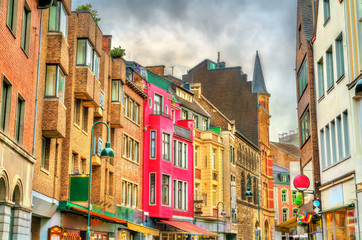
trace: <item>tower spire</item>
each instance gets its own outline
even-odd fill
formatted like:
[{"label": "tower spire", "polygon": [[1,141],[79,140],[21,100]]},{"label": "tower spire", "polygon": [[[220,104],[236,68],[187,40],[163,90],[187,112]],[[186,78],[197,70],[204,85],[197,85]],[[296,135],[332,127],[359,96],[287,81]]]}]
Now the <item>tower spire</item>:
[{"label": "tower spire", "polygon": [[260,93],[269,94],[266,88],[261,65],[258,53],[258,51],[256,51],[256,55],[255,60],[253,78],[253,83],[252,87],[253,92]]}]

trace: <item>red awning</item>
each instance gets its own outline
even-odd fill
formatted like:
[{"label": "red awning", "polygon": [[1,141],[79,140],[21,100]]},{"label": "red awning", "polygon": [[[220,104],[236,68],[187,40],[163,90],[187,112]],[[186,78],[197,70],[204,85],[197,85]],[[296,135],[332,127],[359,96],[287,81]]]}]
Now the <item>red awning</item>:
[{"label": "red awning", "polygon": [[[102,220],[106,222],[117,223],[121,224],[125,224],[128,222],[125,220],[121,219],[110,216],[104,215],[105,214],[96,213],[91,211],[90,215],[91,215],[92,218],[96,218]],[[79,212],[84,213],[88,213],[88,210],[83,209],[78,207],[72,206],[71,209],[72,209]]]},{"label": "red awning", "polygon": [[180,221],[166,220],[160,220],[163,222],[179,229],[183,230],[192,234],[200,235],[215,236],[216,236],[216,234],[200,227],[193,224],[189,222]]}]

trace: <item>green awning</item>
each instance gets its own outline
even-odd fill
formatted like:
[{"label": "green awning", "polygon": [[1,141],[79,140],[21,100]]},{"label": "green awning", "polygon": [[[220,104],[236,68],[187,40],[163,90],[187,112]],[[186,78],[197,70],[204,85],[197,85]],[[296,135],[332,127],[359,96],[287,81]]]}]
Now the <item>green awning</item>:
[{"label": "green awning", "polygon": [[323,213],[331,212],[339,209],[346,208],[355,207],[355,205],[353,202],[352,204],[344,205],[337,207],[324,210],[319,212],[320,214]]}]

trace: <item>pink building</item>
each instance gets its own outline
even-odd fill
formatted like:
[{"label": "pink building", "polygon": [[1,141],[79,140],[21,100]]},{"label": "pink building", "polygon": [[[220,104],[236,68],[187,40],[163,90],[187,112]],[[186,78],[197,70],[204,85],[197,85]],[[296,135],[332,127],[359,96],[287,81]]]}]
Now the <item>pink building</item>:
[{"label": "pink building", "polygon": [[147,70],[147,82],[144,90],[148,97],[144,103],[144,170],[143,193],[143,209],[145,218],[178,219],[176,218],[193,220],[193,132],[192,132],[194,120],[180,120],[180,106],[170,90],[170,82],[167,80]]}]

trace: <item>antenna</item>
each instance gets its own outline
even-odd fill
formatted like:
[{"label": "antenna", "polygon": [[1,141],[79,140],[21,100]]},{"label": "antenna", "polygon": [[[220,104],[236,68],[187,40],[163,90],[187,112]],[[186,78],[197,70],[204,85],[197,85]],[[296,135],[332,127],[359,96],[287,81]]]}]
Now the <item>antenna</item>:
[{"label": "antenna", "polygon": [[218,63],[220,62],[220,52],[218,52],[217,64]]}]

